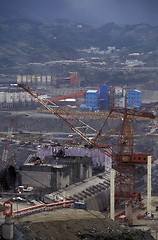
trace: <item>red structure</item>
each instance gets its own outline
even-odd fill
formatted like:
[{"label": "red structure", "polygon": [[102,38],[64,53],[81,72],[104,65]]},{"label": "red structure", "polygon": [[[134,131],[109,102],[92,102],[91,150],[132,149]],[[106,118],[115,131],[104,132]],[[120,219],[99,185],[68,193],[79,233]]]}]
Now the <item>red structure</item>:
[{"label": "red structure", "polygon": [[12,216],[13,212],[13,206],[12,202],[8,201],[7,201],[3,203],[3,215],[6,216]]},{"label": "red structure", "polygon": [[115,109],[110,112],[115,112],[120,114],[123,115],[123,120],[122,125],[120,131],[118,143],[118,154],[116,154],[115,158],[114,167],[116,170],[116,194],[115,196],[118,201],[125,199],[128,200],[133,200],[131,201],[137,200],[141,205],[141,195],[138,193],[136,193],[135,184],[135,174],[136,166],[142,164],[146,164],[147,162],[148,154],[138,154],[134,153],[133,129],[133,118],[139,117],[143,118],[147,118],[152,119],[156,117],[151,113],[143,111],[138,111],[130,109]]},{"label": "red structure", "polygon": [[[113,168],[117,171],[116,178],[116,199],[119,203],[122,200],[138,200],[141,204],[141,195],[135,191],[135,170],[137,164],[146,164],[147,160],[148,154],[135,154],[133,146],[133,119],[137,118],[141,118],[154,119],[155,115],[151,113],[143,111],[138,111],[130,109],[115,109],[111,110],[101,129],[97,132],[94,128],[91,127],[86,123],[74,116],[72,111],[70,115],[69,112],[62,109],[62,116],[58,110],[61,108],[53,102],[49,100],[46,102],[40,99],[35,91],[26,86],[22,84],[17,84],[21,87],[31,95],[50,112],[55,115],[60,119],[67,125],[76,133],[86,141],[89,145],[98,149],[105,154],[113,159]],[[103,134],[103,129],[107,122],[107,119],[111,117],[114,113],[123,119],[122,125],[119,133],[118,148],[118,153],[113,153],[112,146],[107,143],[105,134]],[[88,133],[95,133],[95,138],[91,139],[88,137]],[[63,111],[66,113],[64,118]]]},{"label": "red structure", "polygon": [[77,72],[73,72],[72,74],[71,72],[70,79],[70,84],[73,86],[79,86],[79,82],[80,84],[79,79],[79,74]]},{"label": "red structure", "polygon": [[[48,100],[43,100],[46,102],[51,101],[52,102],[56,102],[62,100],[64,100],[70,98],[75,98],[84,97],[87,91],[87,90],[79,92],[78,92],[62,96],[55,97]],[[99,90],[99,88],[95,88],[94,90]]]}]

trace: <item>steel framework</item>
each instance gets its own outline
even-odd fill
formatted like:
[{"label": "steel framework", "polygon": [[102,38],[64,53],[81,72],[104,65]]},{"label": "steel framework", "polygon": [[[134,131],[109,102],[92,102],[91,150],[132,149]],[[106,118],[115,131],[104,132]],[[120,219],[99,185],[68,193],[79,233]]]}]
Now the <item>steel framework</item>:
[{"label": "steel framework", "polygon": [[[71,129],[81,137],[90,145],[98,149],[105,154],[113,159],[113,166],[116,170],[116,194],[115,196],[118,201],[122,200],[120,199],[136,200],[140,201],[141,199],[140,194],[135,192],[135,169],[137,164],[146,164],[147,160],[148,154],[133,154],[133,119],[139,118],[148,119],[154,119],[155,115],[151,113],[144,111],[138,111],[130,109],[122,108],[124,109],[114,109],[110,111],[102,127],[98,132],[80,119],[75,116],[72,112],[66,111],[62,109],[57,105],[53,102],[49,100],[46,101],[42,100],[38,94],[27,86],[22,84],[17,85],[22,88],[26,91],[41,104],[51,113],[55,115],[71,128]],[[118,147],[118,152],[117,154],[113,152],[112,146],[108,144],[106,140],[105,135],[103,135],[103,129],[106,123],[108,118],[115,116],[115,118],[117,114],[124,119],[121,128],[119,136]],[[91,140],[87,135],[90,131],[96,134],[95,139]]]},{"label": "steel framework", "polygon": [[114,167],[116,170],[116,190],[115,197],[118,202],[119,202],[124,199],[132,200],[133,201],[137,200],[140,206],[141,206],[141,197],[140,193],[136,193],[136,188],[135,190],[136,182],[135,184],[136,177],[135,179],[136,166],[139,164],[146,164],[147,162],[148,154],[135,154],[134,151],[133,130],[133,118],[139,117],[143,118],[154,119],[155,117],[153,114],[145,111],[139,111],[128,109],[113,109],[112,112],[116,112],[123,115],[123,120],[122,125],[120,131],[118,143],[118,152],[116,160],[114,163]]}]

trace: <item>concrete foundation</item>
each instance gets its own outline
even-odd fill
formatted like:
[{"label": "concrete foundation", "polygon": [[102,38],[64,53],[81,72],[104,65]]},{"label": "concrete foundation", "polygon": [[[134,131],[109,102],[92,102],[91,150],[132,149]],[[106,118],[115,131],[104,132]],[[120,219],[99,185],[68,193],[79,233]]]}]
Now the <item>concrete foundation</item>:
[{"label": "concrete foundation", "polygon": [[109,192],[110,180],[109,173],[105,174],[103,173],[85,180],[76,184],[71,185],[66,188],[60,190],[44,196],[44,202],[46,203],[50,203],[59,199],[64,196],[66,200],[71,199],[77,202],[81,202],[86,204],[86,209],[91,210],[102,211],[108,207],[109,205]]},{"label": "concrete foundation", "polygon": [[75,183],[79,182],[92,176],[91,158],[87,157],[66,157],[58,160],[58,164],[44,164],[36,165],[33,163],[29,163],[22,166],[21,166],[20,170],[21,178],[21,185],[28,185],[39,188],[50,188],[54,191],[58,191],[57,190],[68,186]]},{"label": "concrete foundation", "polygon": [[108,207],[109,203],[109,189],[106,189],[104,190],[100,192],[99,192],[91,197],[90,197],[86,199],[85,198],[86,208],[89,210],[102,211]]},{"label": "concrete foundation", "polygon": [[8,240],[12,240],[14,236],[14,225],[12,221],[11,222],[11,218],[10,216],[6,216],[5,219],[5,223],[2,224],[2,235],[3,239]]}]

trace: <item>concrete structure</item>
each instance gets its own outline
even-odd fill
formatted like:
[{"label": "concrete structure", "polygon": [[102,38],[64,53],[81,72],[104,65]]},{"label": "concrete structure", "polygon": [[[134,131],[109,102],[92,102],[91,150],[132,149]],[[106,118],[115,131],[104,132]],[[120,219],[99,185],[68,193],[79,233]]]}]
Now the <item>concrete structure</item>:
[{"label": "concrete structure", "polygon": [[20,83],[28,85],[39,86],[47,86],[64,87],[71,87],[69,86],[75,87],[73,86],[79,87],[80,84],[79,79],[78,73],[73,72],[67,77],[46,75],[17,75],[17,83]]},{"label": "concrete structure", "polygon": [[113,220],[115,220],[115,170],[113,169],[111,169],[110,174],[110,218]]},{"label": "concrete structure", "polygon": [[108,171],[110,168],[111,170],[112,163],[112,159],[105,154],[98,150],[99,149],[94,148],[88,149],[90,148],[75,146],[69,146],[63,147],[59,146],[53,147],[49,145],[47,146],[48,145],[42,146],[44,145],[38,145],[37,148],[36,156],[43,160],[47,158],[45,157],[61,156],[61,152],[65,157],[70,157],[72,159],[78,157],[80,157],[84,159],[84,157],[90,157],[91,159],[92,167],[104,167],[105,171]]},{"label": "concrete structure", "polygon": [[88,210],[92,210],[101,211],[106,209],[109,205],[109,196],[110,176],[108,172],[106,173],[100,174],[96,176],[94,176],[76,184],[73,184],[65,188],[58,190],[60,191],[53,192],[44,196],[44,202],[47,203],[51,203],[55,201],[67,200],[72,199],[78,202],[82,202],[86,204],[86,209]]},{"label": "concrete structure", "polygon": [[125,205],[125,214],[126,222],[128,225],[132,225],[133,223],[133,212],[132,201],[127,201]]},{"label": "concrete structure", "polygon": [[43,86],[52,85],[53,80],[53,76],[39,75],[17,75],[17,83],[21,83],[24,84],[37,86],[38,85]]},{"label": "concrete structure", "polygon": [[26,92],[25,92],[21,89],[19,87],[13,86],[9,84],[5,84],[0,87],[0,108],[4,109],[21,108],[31,108],[35,106],[35,101],[31,96],[31,95]]},{"label": "concrete structure", "polygon": [[14,226],[11,216],[5,216],[5,221],[2,225],[2,236],[4,240],[12,240],[14,236]]},{"label": "concrete structure", "polygon": [[113,101],[112,99],[114,108],[124,108],[125,106],[126,101],[125,100],[126,92],[124,88],[119,86],[115,86],[117,87],[114,87],[113,92]]},{"label": "concrete structure", "polygon": [[151,217],[151,156],[148,156],[147,165],[147,209],[148,217]]},{"label": "concrete structure", "polygon": [[21,180],[21,184],[24,185],[26,184],[34,187],[41,188],[50,188],[54,191],[59,190],[57,189],[63,188],[88,178],[92,176],[91,159],[92,158],[87,157],[81,158],[83,157],[58,157],[57,159],[50,164],[39,164],[37,165],[33,163],[28,163],[20,167]]}]

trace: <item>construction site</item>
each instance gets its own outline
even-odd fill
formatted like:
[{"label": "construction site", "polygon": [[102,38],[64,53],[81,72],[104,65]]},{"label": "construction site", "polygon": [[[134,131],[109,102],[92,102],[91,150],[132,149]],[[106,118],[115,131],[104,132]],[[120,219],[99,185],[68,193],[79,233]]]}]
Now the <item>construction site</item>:
[{"label": "construction site", "polygon": [[[56,96],[51,94],[52,77],[30,77],[18,76],[17,82],[12,86],[29,95],[29,104],[21,104],[22,100],[12,90],[9,96],[15,96],[16,101],[2,99],[1,104],[2,110],[0,114],[2,123],[0,129],[1,172],[0,176],[1,188],[1,203],[2,207],[1,216],[1,231],[2,239],[52,239],[56,240],[87,239],[157,239],[158,183],[157,177],[158,169],[158,142],[157,101],[145,101],[144,95],[139,90],[126,90],[122,87],[113,87],[103,86],[76,92],[79,82],[77,74],[71,74],[69,78],[55,82],[56,95],[61,86],[65,87],[64,83],[71,85],[72,93]],[[36,85],[40,81],[48,87],[44,89],[45,95]],[[17,106],[21,109],[16,111]]]}]

